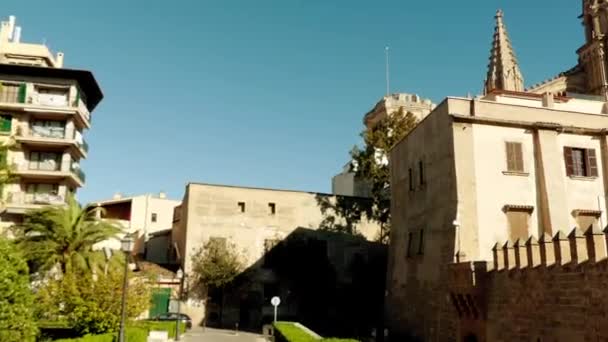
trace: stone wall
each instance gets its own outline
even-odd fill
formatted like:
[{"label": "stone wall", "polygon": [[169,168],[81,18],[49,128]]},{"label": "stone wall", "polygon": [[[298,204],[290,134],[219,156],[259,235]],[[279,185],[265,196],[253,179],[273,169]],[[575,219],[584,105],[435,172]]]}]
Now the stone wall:
[{"label": "stone wall", "polygon": [[596,228],[591,227],[585,232],[575,228],[568,236],[561,232],[552,237],[544,235],[537,241],[533,236],[526,241],[509,242],[493,247],[493,262],[458,263],[449,265],[448,279],[450,298],[458,316],[457,339],[463,341],[474,335],[478,341],[555,341],[559,342],[596,341],[608,341],[608,265],[606,243],[608,235]]}]

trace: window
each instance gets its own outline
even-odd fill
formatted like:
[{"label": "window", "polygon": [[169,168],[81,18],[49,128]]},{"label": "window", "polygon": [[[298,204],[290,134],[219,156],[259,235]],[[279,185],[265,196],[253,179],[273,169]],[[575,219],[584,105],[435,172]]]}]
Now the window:
[{"label": "window", "polygon": [[31,134],[36,137],[40,137],[61,138],[61,139],[65,138],[65,121],[36,120],[31,123]]},{"label": "window", "polygon": [[418,164],[419,170],[419,177],[420,185],[424,185],[425,183],[424,168],[424,164],[422,160],[420,160]]},{"label": "window", "polygon": [[597,161],[595,151],[594,149],[588,149],[569,147],[564,147],[564,157],[567,176],[592,177],[598,177],[598,172]]},{"label": "window", "polygon": [[524,172],[523,158],[522,151],[522,144],[515,142],[506,142],[507,171],[512,172]]},{"label": "window", "polygon": [[32,170],[56,171],[60,170],[61,162],[61,154],[57,153],[49,152],[30,152],[29,165],[29,169]]},{"label": "window", "polygon": [[529,236],[529,220],[533,210],[533,206],[517,205],[505,205],[502,210],[505,212],[508,224],[508,229],[509,239],[512,241],[516,241],[517,239],[521,239],[526,240]]},{"label": "window", "polygon": [[597,210],[587,210],[579,209],[573,211],[573,215],[576,219],[577,225],[581,230],[585,231],[591,226],[598,226],[598,220],[601,215],[601,211]]},{"label": "window", "polygon": [[244,213],[245,211],[245,202],[238,202],[238,206],[241,213]]},{"label": "window", "polygon": [[418,254],[421,255],[424,253],[424,229],[421,229],[419,235],[419,241],[418,250]]},{"label": "window", "polygon": [[411,257],[412,248],[413,240],[413,234],[411,231],[408,235],[408,239],[406,255],[408,258]]},{"label": "window", "polygon": [[151,216],[151,222],[156,223],[157,221],[157,213],[152,213]]},{"label": "window", "polygon": [[271,215],[275,215],[276,213],[276,204],[274,203],[268,203],[269,210]]},{"label": "window", "polygon": [[410,191],[414,191],[414,186],[413,171],[410,167],[408,170],[409,182],[409,189]]},{"label": "window", "polygon": [[18,84],[2,83],[2,86],[0,90],[0,102],[14,103],[21,102],[19,101],[20,95],[19,97],[20,91],[20,85]]}]

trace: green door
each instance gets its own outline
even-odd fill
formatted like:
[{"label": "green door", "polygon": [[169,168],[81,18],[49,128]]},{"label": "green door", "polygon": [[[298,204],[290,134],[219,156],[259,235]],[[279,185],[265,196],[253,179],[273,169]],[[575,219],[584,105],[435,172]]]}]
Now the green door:
[{"label": "green door", "polygon": [[158,288],[153,290],[152,295],[152,305],[149,312],[149,317],[155,317],[159,315],[167,313],[169,308],[169,304],[171,293],[171,288]]}]

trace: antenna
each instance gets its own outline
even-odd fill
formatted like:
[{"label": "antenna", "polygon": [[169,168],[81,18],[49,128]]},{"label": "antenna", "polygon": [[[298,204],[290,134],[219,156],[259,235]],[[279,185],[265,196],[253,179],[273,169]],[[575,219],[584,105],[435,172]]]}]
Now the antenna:
[{"label": "antenna", "polygon": [[385,48],[386,66],[386,95],[388,96],[390,93],[390,87],[389,68],[389,46],[386,46]]}]

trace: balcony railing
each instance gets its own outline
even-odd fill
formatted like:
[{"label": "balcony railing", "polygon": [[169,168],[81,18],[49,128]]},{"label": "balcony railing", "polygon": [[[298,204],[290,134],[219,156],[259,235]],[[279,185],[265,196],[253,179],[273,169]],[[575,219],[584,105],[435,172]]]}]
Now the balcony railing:
[{"label": "balcony railing", "polygon": [[17,205],[33,204],[58,205],[66,203],[65,196],[49,193],[34,193],[16,192],[12,192],[7,194],[7,203]]},{"label": "balcony railing", "polygon": [[83,183],[84,183],[86,179],[86,175],[82,169],[78,168],[76,168],[72,167],[71,169],[72,173],[78,177],[81,181]]},{"label": "balcony railing", "polygon": [[[61,108],[75,108],[81,113],[85,120],[85,121],[90,123],[91,119],[91,114],[78,93],[75,98],[70,98],[70,93],[68,89],[64,93],[52,91],[48,92],[28,91],[28,87],[26,83],[17,84],[15,83],[6,83],[0,85],[0,103],[20,103]],[[38,85],[34,85],[34,89],[38,89]],[[46,88],[45,86],[41,86],[42,88]]]},{"label": "balcony railing", "polygon": [[89,149],[89,146],[87,142],[83,138],[82,142],[77,142],[78,146],[86,153],[88,153]]}]

